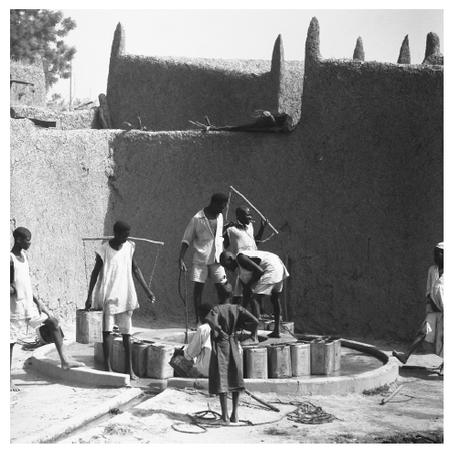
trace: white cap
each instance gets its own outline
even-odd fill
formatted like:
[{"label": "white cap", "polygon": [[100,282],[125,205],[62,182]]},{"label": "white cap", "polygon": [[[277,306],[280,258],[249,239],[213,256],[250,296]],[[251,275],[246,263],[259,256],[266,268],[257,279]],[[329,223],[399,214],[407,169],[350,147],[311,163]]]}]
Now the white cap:
[{"label": "white cap", "polygon": [[439,242],[441,243],[436,244],[435,248],[442,249],[443,251],[444,247],[444,242]]}]

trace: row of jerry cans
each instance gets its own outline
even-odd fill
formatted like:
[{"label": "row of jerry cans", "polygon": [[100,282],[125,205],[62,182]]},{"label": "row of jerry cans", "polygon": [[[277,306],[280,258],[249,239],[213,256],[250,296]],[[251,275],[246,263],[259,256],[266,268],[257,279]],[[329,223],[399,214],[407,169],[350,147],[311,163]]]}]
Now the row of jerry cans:
[{"label": "row of jerry cans", "polygon": [[[159,379],[166,379],[174,376],[174,372],[169,362],[174,352],[175,347],[164,343],[155,343],[136,341],[131,344],[133,370],[137,376]],[[122,337],[118,336],[113,339],[111,358],[111,364],[113,371],[123,373],[125,372],[125,352]],[[94,355],[97,362],[103,364],[103,347],[101,342],[94,343]]]},{"label": "row of jerry cans", "polygon": [[341,349],[340,340],[337,339],[330,342],[314,342],[308,343],[298,342],[290,344],[280,345],[275,345],[264,347],[250,347],[244,348],[244,378],[286,378],[303,376],[308,375],[328,375],[340,369]]}]

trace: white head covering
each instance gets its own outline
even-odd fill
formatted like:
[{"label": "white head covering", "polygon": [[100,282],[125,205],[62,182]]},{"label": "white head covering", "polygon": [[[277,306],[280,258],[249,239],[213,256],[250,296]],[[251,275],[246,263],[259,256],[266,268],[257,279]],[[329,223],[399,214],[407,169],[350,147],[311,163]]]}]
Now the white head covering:
[{"label": "white head covering", "polygon": [[442,249],[443,251],[444,247],[444,242],[439,242],[441,243],[436,244],[435,248]]}]

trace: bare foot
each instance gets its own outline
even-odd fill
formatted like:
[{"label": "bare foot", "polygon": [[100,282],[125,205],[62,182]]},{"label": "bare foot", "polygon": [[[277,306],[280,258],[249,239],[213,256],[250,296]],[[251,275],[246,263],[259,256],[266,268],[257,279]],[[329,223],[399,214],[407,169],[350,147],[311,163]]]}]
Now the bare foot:
[{"label": "bare foot", "polygon": [[238,423],[239,421],[238,415],[233,413],[230,418],[230,421],[234,423]]},{"label": "bare foot", "polygon": [[280,338],[280,333],[278,332],[273,331],[272,333],[268,334],[268,337],[273,338]]},{"label": "bare foot", "polygon": [[73,360],[70,360],[60,364],[62,368],[62,369],[67,370],[78,367],[84,367],[85,365],[84,363]]},{"label": "bare foot", "polygon": [[19,392],[20,390],[20,388],[15,385],[11,380],[10,383],[10,392]]},{"label": "bare foot", "polygon": [[221,418],[220,422],[224,425],[229,425],[230,423],[230,418],[228,417],[224,418]]},{"label": "bare foot", "polygon": [[137,380],[139,379],[137,375],[132,371],[129,373],[130,379],[131,380]]},{"label": "bare foot", "polygon": [[407,360],[408,359],[404,353],[398,352],[394,350],[392,353],[392,356],[396,357],[398,360],[404,364],[406,364]]},{"label": "bare foot", "polygon": [[109,372],[113,372],[112,367],[109,365],[105,365],[104,370],[105,371]]}]

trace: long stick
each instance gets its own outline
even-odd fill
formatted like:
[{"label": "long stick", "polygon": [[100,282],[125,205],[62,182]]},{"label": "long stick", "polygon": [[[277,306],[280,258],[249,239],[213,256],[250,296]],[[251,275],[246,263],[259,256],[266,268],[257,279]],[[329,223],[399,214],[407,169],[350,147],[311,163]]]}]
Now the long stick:
[{"label": "long stick", "polygon": [[[131,240],[142,241],[152,243],[158,245],[164,245],[164,242],[160,241],[158,241],[142,238],[132,237],[127,238]],[[115,236],[105,236],[103,237],[98,237],[86,238],[82,238],[83,241],[87,241],[104,240],[112,239]]]},{"label": "long stick", "polygon": [[402,389],[404,385],[402,385],[404,384],[400,385],[386,398],[381,400],[380,405],[383,405],[389,401]]},{"label": "long stick", "polygon": [[238,191],[232,186],[230,186],[230,189],[237,194],[245,201],[246,201],[248,205],[252,207],[255,211],[261,218],[263,221],[267,221],[268,226],[275,232],[273,233],[280,234],[268,220],[252,203],[242,194]]},{"label": "long stick", "polygon": [[267,407],[276,412],[280,412],[280,410],[272,405],[269,404],[250,392],[246,389],[245,388],[245,393],[260,403]]}]

